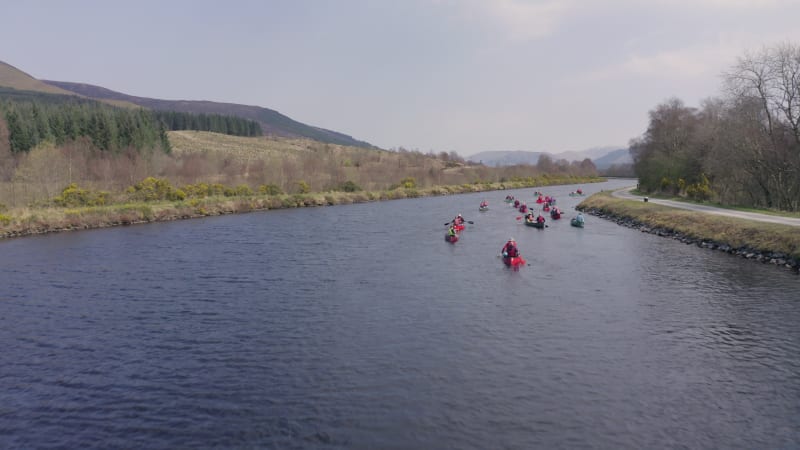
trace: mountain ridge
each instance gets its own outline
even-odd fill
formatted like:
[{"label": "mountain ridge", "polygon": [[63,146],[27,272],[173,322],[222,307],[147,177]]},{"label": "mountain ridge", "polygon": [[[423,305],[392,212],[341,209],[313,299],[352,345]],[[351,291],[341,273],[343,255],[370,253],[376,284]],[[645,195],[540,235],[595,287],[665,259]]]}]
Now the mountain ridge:
[{"label": "mountain ridge", "polygon": [[21,91],[31,91],[49,94],[68,95],[96,100],[119,107],[132,108],[139,108],[143,107],[148,109],[179,112],[229,115],[256,121],[260,124],[264,133],[281,137],[296,138],[307,138],[330,144],[345,145],[368,148],[379,148],[369,143],[356,139],[349,135],[339,132],[306,124],[295,120],[275,110],[258,106],[208,101],[186,100],[167,100],[134,96],[86,83],[40,80],[4,61],[0,61],[0,86],[6,87]]},{"label": "mountain ridge", "polygon": [[48,80],[42,80],[48,84],[72,92],[89,97],[125,101],[147,108],[157,110],[195,113],[231,115],[256,121],[260,124],[264,133],[284,137],[303,137],[333,144],[372,148],[377,147],[367,142],[358,140],[347,134],[305,124],[295,120],[275,110],[259,106],[201,100],[167,100],[154,98],[134,96],[91,84]]},{"label": "mountain ridge", "polygon": [[472,155],[466,158],[474,162],[480,162],[485,165],[494,167],[521,164],[536,165],[541,155],[546,155],[555,161],[563,159],[570,161],[581,161],[588,158],[600,169],[606,168],[613,164],[631,162],[626,148],[618,146],[604,146],[602,147],[594,147],[580,151],[570,151],[558,153],[552,153],[544,151],[525,151],[521,150],[509,151],[484,151]]}]

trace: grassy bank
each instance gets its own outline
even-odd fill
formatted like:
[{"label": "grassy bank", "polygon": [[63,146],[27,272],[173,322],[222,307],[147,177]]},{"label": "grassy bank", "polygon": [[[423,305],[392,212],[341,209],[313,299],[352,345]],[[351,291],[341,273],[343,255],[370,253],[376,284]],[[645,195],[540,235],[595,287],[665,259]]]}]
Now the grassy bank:
[{"label": "grassy bank", "polygon": [[380,191],[332,192],[268,195],[215,196],[174,201],[148,201],[117,203],[101,206],[59,207],[51,205],[0,210],[0,238],[7,238],[83,229],[103,228],[114,226],[185,219],[274,209],[323,206],[445,195],[568,184],[599,182],[606,180],[595,177],[566,177],[545,176],[521,181],[502,183],[479,183],[421,188],[401,188]]},{"label": "grassy bank", "polygon": [[796,227],[732,218],[677,209],[652,203],[615,198],[608,192],[601,192],[582,201],[576,208],[593,215],[598,215],[624,225],[647,232],[675,238],[688,243],[741,255],[751,259],[782,265],[787,265],[796,271],[800,262],[800,231]]}]

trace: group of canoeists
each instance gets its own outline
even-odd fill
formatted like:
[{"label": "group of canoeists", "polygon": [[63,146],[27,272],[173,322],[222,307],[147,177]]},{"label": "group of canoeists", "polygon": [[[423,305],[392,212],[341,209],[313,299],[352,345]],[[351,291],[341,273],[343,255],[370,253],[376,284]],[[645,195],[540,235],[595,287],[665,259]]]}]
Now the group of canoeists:
[{"label": "group of canoeists", "polygon": [[[519,210],[525,216],[518,216],[517,220],[524,218],[525,225],[542,229],[547,227],[545,218],[540,212],[535,218],[533,211],[529,209],[525,203],[510,194],[505,196],[505,202]],[[505,265],[517,269],[526,263],[520,252],[516,242],[513,238],[509,238],[502,248],[500,253]],[[563,214],[562,210],[555,205],[556,201],[555,197],[547,196],[538,191],[534,193],[537,197],[536,203],[542,205],[542,212],[549,212],[551,220],[559,220]],[[444,239],[452,244],[459,240],[459,233],[465,229],[465,224],[475,222],[465,220],[460,212],[454,219],[444,224],[449,227]],[[571,225],[578,227],[583,227],[585,220],[583,214],[579,212],[577,216],[571,219]],[[479,212],[487,212],[489,208],[488,201],[484,199],[479,206]],[[583,195],[583,191],[579,189],[580,195]]]}]

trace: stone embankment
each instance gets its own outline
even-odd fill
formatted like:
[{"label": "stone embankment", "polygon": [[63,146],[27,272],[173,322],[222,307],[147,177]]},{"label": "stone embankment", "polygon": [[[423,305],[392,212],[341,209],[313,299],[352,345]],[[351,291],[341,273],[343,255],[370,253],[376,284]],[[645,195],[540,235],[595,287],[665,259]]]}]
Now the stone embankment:
[{"label": "stone embankment", "polygon": [[750,260],[788,268],[796,273],[800,273],[800,260],[780,252],[775,252],[767,250],[761,250],[746,246],[735,248],[727,243],[689,236],[671,229],[660,227],[654,227],[632,218],[618,215],[594,208],[586,208],[583,212],[603,219],[612,221],[620,225],[647,233],[674,239],[683,243],[709,249],[721,251]]}]

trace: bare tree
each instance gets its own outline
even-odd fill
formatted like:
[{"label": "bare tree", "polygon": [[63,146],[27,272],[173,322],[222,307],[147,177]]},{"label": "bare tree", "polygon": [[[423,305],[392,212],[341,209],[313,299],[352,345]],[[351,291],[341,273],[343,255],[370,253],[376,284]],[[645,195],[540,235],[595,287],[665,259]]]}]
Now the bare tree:
[{"label": "bare tree", "polygon": [[[726,87],[734,107],[749,111],[752,119],[757,124],[764,139],[750,139],[748,148],[749,154],[748,163],[758,171],[759,186],[763,190],[767,206],[785,209],[797,209],[800,196],[800,46],[786,43],[777,46],[746,54],[738,60],[731,70],[724,75]],[[751,111],[757,105],[758,111]]]}]

